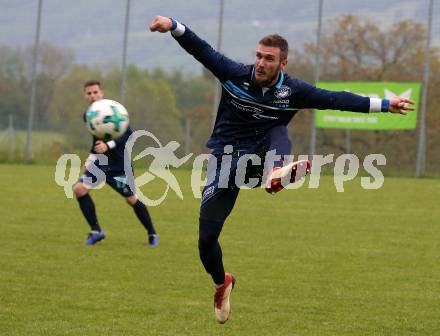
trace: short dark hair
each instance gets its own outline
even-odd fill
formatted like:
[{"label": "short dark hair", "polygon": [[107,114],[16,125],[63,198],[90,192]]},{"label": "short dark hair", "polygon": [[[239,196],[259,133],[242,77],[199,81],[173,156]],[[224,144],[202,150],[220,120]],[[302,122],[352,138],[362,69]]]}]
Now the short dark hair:
[{"label": "short dark hair", "polygon": [[276,47],[280,49],[280,60],[284,60],[287,59],[288,53],[288,44],[287,40],[283,37],[277,34],[272,34],[264,37],[259,41],[259,44],[266,46],[272,47]]},{"label": "short dark hair", "polygon": [[99,80],[91,79],[93,80],[89,80],[85,82],[83,88],[84,86],[84,89],[90,86],[97,85],[101,88],[101,82]]}]

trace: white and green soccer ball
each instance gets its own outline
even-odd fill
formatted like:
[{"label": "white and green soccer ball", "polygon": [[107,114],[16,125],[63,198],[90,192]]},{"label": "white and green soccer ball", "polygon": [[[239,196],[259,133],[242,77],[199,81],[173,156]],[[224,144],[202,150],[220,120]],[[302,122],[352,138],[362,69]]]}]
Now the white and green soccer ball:
[{"label": "white and green soccer ball", "polygon": [[107,99],[102,99],[91,104],[86,111],[85,117],[86,121],[86,125],[90,133],[99,139],[105,140],[106,141],[117,138],[126,132],[129,122],[129,117],[126,108],[121,104],[115,101]]}]

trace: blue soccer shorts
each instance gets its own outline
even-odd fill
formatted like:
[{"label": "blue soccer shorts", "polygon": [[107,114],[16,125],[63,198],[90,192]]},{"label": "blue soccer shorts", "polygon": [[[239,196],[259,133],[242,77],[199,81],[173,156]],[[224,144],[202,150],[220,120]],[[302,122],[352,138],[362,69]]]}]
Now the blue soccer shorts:
[{"label": "blue soccer shorts", "polygon": [[[127,182],[127,178],[124,172],[112,172],[105,174],[105,182],[113,189],[117,192],[124,197],[129,197],[135,194],[134,193]],[[86,170],[84,174],[79,178],[79,182],[85,184],[88,188],[93,189],[91,183],[94,184],[97,182],[97,177],[90,172],[91,171]]]}]

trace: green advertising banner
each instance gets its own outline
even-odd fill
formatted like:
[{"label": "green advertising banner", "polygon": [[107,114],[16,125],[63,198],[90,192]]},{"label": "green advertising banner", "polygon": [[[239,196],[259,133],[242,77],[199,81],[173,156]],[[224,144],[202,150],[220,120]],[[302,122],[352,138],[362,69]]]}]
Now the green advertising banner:
[{"label": "green advertising banner", "polygon": [[388,82],[319,82],[317,87],[333,91],[347,91],[373,98],[390,98],[395,96],[399,96],[411,99],[416,101],[415,107],[415,111],[408,111],[407,115],[394,114],[388,113],[359,113],[330,110],[316,110],[315,115],[316,127],[323,128],[336,128],[351,129],[374,130],[407,130],[416,128],[420,83],[416,83],[406,82],[402,83]]}]

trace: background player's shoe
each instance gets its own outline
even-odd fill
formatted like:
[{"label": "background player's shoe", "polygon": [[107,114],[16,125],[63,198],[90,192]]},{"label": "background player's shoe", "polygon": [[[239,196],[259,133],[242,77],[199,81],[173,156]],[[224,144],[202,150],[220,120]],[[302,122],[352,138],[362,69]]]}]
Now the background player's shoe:
[{"label": "background player's shoe", "polygon": [[148,244],[151,246],[155,247],[159,245],[159,238],[157,234],[150,234],[152,235],[148,235]]},{"label": "background player's shoe", "polygon": [[91,231],[88,236],[85,242],[88,245],[93,245],[102,240],[105,238],[105,234],[104,231]]},{"label": "background player's shoe", "polygon": [[225,273],[225,278],[223,286],[217,288],[214,297],[214,304],[215,316],[217,321],[222,324],[228,320],[230,312],[230,303],[229,301],[231,292],[235,284],[235,279],[232,274]]},{"label": "background player's shoe", "polygon": [[294,162],[282,167],[275,167],[272,172],[267,181],[266,186],[266,192],[273,194],[283,189],[288,184],[297,182],[310,172],[311,164],[309,160],[302,160]]}]

